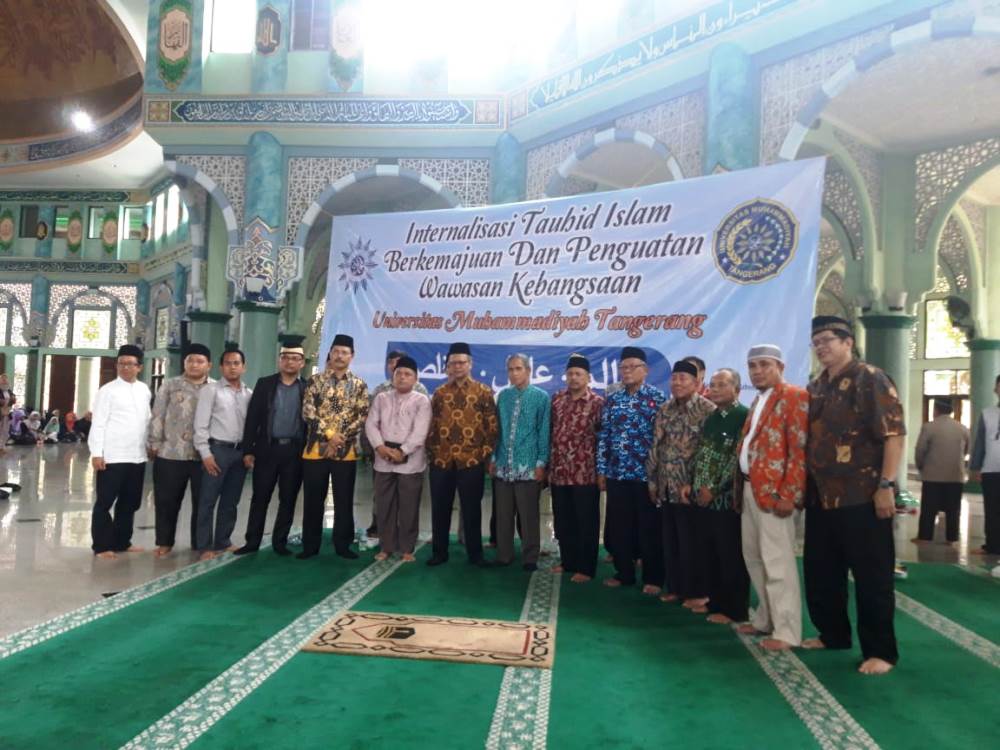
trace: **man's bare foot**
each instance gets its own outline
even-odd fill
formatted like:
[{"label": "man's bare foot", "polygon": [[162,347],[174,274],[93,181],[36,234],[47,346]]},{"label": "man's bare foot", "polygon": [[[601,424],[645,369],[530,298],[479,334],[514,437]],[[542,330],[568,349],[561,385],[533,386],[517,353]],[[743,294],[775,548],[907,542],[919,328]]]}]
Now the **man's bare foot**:
[{"label": "man's bare foot", "polygon": [[496,542],[487,542],[484,546],[489,549],[495,549],[497,546]]},{"label": "man's bare foot", "polygon": [[131,545],[124,551],[129,552],[142,552],[146,549],[137,545]]},{"label": "man's bare foot", "polygon": [[411,553],[404,553],[402,556],[402,562],[407,563],[415,561],[415,556]]},{"label": "man's bare foot", "polygon": [[232,552],[239,548],[238,547],[237,545],[231,545],[224,549],[223,552]]},{"label": "man's bare foot", "polygon": [[686,608],[691,609],[698,607],[704,606],[708,602],[708,598],[692,598],[690,599],[685,599],[682,606]]},{"label": "man's bare foot", "polygon": [[199,557],[199,561],[205,561],[214,559],[218,553],[208,550],[210,551],[203,551]]},{"label": "man's bare foot", "polygon": [[613,563],[614,558],[611,554],[607,554],[604,558],[604,562],[611,563]]},{"label": "man's bare foot", "polygon": [[170,554],[172,550],[172,546],[158,546],[154,552],[155,557],[162,558]]},{"label": "man's bare foot", "polygon": [[565,570],[563,566],[560,564],[554,566],[550,568],[550,572],[558,574],[562,574]]},{"label": "man's bare foot", "polygon": [[650,584],[647,584],[642,587],[642,593],[646,595],[659,595],[662,591],[662,587]]},{"label": "man's bare foot", "polygon": [[980,547],[969,549],[969,554],[978,555],[985,555],[989,554],[986,550]]},{"label": "man's bare foot", "polygon": [[827,645],[818,637],[816,638],[810,638],[802,640],[802,648],[812,650],[825,649]]},{"label": "man's bare foot", "polygon": [[388,559],[389,555],[386,553],[381,551],[375,555],[374,558],[377,561],[383,561],[387,559]]},{"label": "man's bare foot", "polygon": [[700,614],[704,614],[708,612],[708,606],[701,606],[691,607],[690,610],[693,613]]},{"label": "man's bare foot", "polygon": [[883,674],[887,673],[893,669],[893,665],[879,658],[872,657],[863,661],[857,670],[863,674]]},{"label": "man's bare foot", "polygon": [[733,620],[727,616],[721,613],[714,613],[709,615],[706,619],[709,622],[717,624],[729,624],[733,622]]},{"label": "man's bare foot", "polygon": [[113,550],[107,550],[102,552],[96,553],[95,556],[102,559],[117,559],[117,555]]},{"label": "man's bare foot", "polygon": [[912,543],[920,545],[921,544],[926,544],[930,543],[931,540],[927,540],[919,538],[920,537],[915,537],[910,540]]},{"label": "man's bare foot", "polygon": [[763,635],[767,634],[762,631],[757,630],[751,623],[742,623],[737,628],[737,632],[747,635]]},{"label": "man's bare foot", "polygon": [[678,595],[671,593],[662,593],[659,598],[661,602],[668,603],[676,602],[678,599]]},{"label": "man's bare foot", "polygon": [[583,583],[588,582],[593,579],[591,577],[581,573],[575,573],[570,580],[575,583]]},{"label": "man's bare foot", "polygon": [[611,577],[604,580],[603,584],[608,587],[615,588],[621,587],[622,584],[621,581],[616,578]]},{"label": "man's bare foot", "polygon": [[760,642],[760,646],[767,651],[775,651],[790,650],[793,646],[791,644],[782,640],[773,638],[765,638]]}]

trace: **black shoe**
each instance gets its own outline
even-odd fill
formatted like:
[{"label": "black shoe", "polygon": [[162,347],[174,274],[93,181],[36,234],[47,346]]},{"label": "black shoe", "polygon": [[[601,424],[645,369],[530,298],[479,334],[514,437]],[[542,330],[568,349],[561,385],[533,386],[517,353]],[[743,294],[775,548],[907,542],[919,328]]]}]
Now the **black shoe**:
[{"label": "black shoe", "polygon": [[280,556],[289,556],[293,552],[285,547],[271,547],[274,553]]},{"label": "black shoe", "polygon": [[366,529],[366,535],[370,538],[378,538],[378,531],[377,526],[373,524]]},{"label": "black shoe", "polygon": [[233,555],[239,556],[257,552],[259,548],[257,547],[251,547],[246,545],[233,551]]},{"label": "black shoe", "polygon": [[5,488],[9,488],[9,492],[15,493],[21,490],[21,486],[18,484],[10,482],[6,482],[1,484],[0,483],[0,487]]},{"label": "black shoe", "polygon": [[448,561],[447,558],[433,557],[427,561],[426,565],[431,567],[440,565],[445,563]]},{"label": "black shoe", "polygon": [[347,559],[356,559],[360,556],[355,552],[349,548],[344,549],[336,551],[336,554],[341,557]]},{"label": "black shoe", "polygon": [[533,572],[538,570],[537,564],[533,563],[525,563],[522,567],[524,571]]},{"label": "black shoe", "polygon": [[319,552],[310,552],[304,551],[299,553],[295,556],[297,560],[298,559],[302,560],[311,558],[317,556]]}]

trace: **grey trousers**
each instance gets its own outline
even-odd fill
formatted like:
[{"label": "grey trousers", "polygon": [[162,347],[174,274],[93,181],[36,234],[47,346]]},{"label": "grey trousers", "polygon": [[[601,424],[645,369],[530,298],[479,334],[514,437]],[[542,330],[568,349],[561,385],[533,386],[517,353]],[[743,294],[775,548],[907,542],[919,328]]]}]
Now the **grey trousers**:
[{"label": "grey trousers", "polygon": [[408,474],[374,471],[374,507],[379,535],[380,551],[387,554],[400,553],[413,553],[418,534],[419,524],[419,509],[423,485],[423,472]]},{"label": "grey trousers", "polygon": [[539,498],[541,486],[538,481],[509,481],[494,479],[496,503],[497,533],[497,563],[508,564],[513,561],[513,544],[515,529],[515,508],[520,519],[522,540],[521,558],[523,564],[537,564],[540,550],[540,523]]},{"label": "grey trousers", "polygon": [[[231,545],[231,535],[236,524],[238,502],[242,493],[246,472],[243,462],[242,450],[216,444],[209,447],[221,471],[220,475],[212,476],[203,468],[198,514],[196,549],[204,551],[209,550],[224,550]],[[216,504],[219,510],[216,515]]]}]

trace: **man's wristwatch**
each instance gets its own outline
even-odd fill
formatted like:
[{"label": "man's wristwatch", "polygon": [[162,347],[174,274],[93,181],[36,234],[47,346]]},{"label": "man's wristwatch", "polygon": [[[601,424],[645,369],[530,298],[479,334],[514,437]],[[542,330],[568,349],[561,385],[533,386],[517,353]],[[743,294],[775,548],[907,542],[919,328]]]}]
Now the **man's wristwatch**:
[{"label": "man's wristwatch", "polygon": [[884,477],[880,479],[879,485],[879,489],[890,489],[888,488],[897,489],[897,483],[893,480],[888,479]]}]

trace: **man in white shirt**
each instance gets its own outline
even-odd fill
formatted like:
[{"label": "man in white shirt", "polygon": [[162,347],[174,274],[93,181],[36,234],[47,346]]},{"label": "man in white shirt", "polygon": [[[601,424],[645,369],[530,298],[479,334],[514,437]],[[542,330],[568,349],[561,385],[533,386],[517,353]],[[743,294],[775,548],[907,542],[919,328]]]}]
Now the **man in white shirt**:
[{"label": "man in white shirt", "polygon": [[238,505],[247,471],[243,459],[242,442],[247,411],[252,390],[244,385],[241,379],[245,369],[245,358],[242,350],[226,350],[220,359],[222,378],[199,390],[194,422],[194,445],[202,460],[203,472],[198,510],[196,548],[202,551],[201,560],[210,559],[221,553],[235,548],[231,543],[231,535],[235,526]]},{"label": "man in white shirt", "polygon": [[147,457],[146,450],[147,431],[150,417],[151,394],[146,384],[138,380],[143,361],[143,350],[133,344],[119,348],[116,361],[118,377],[100,388],[93,405],[92,425],[88,442],[91,454],[92,465],[96,472],[96,499],[91,521],[92,549],[98,558],[115,559],[118,552],[141,550],[131,544],[134,514],[140,506]]}]

